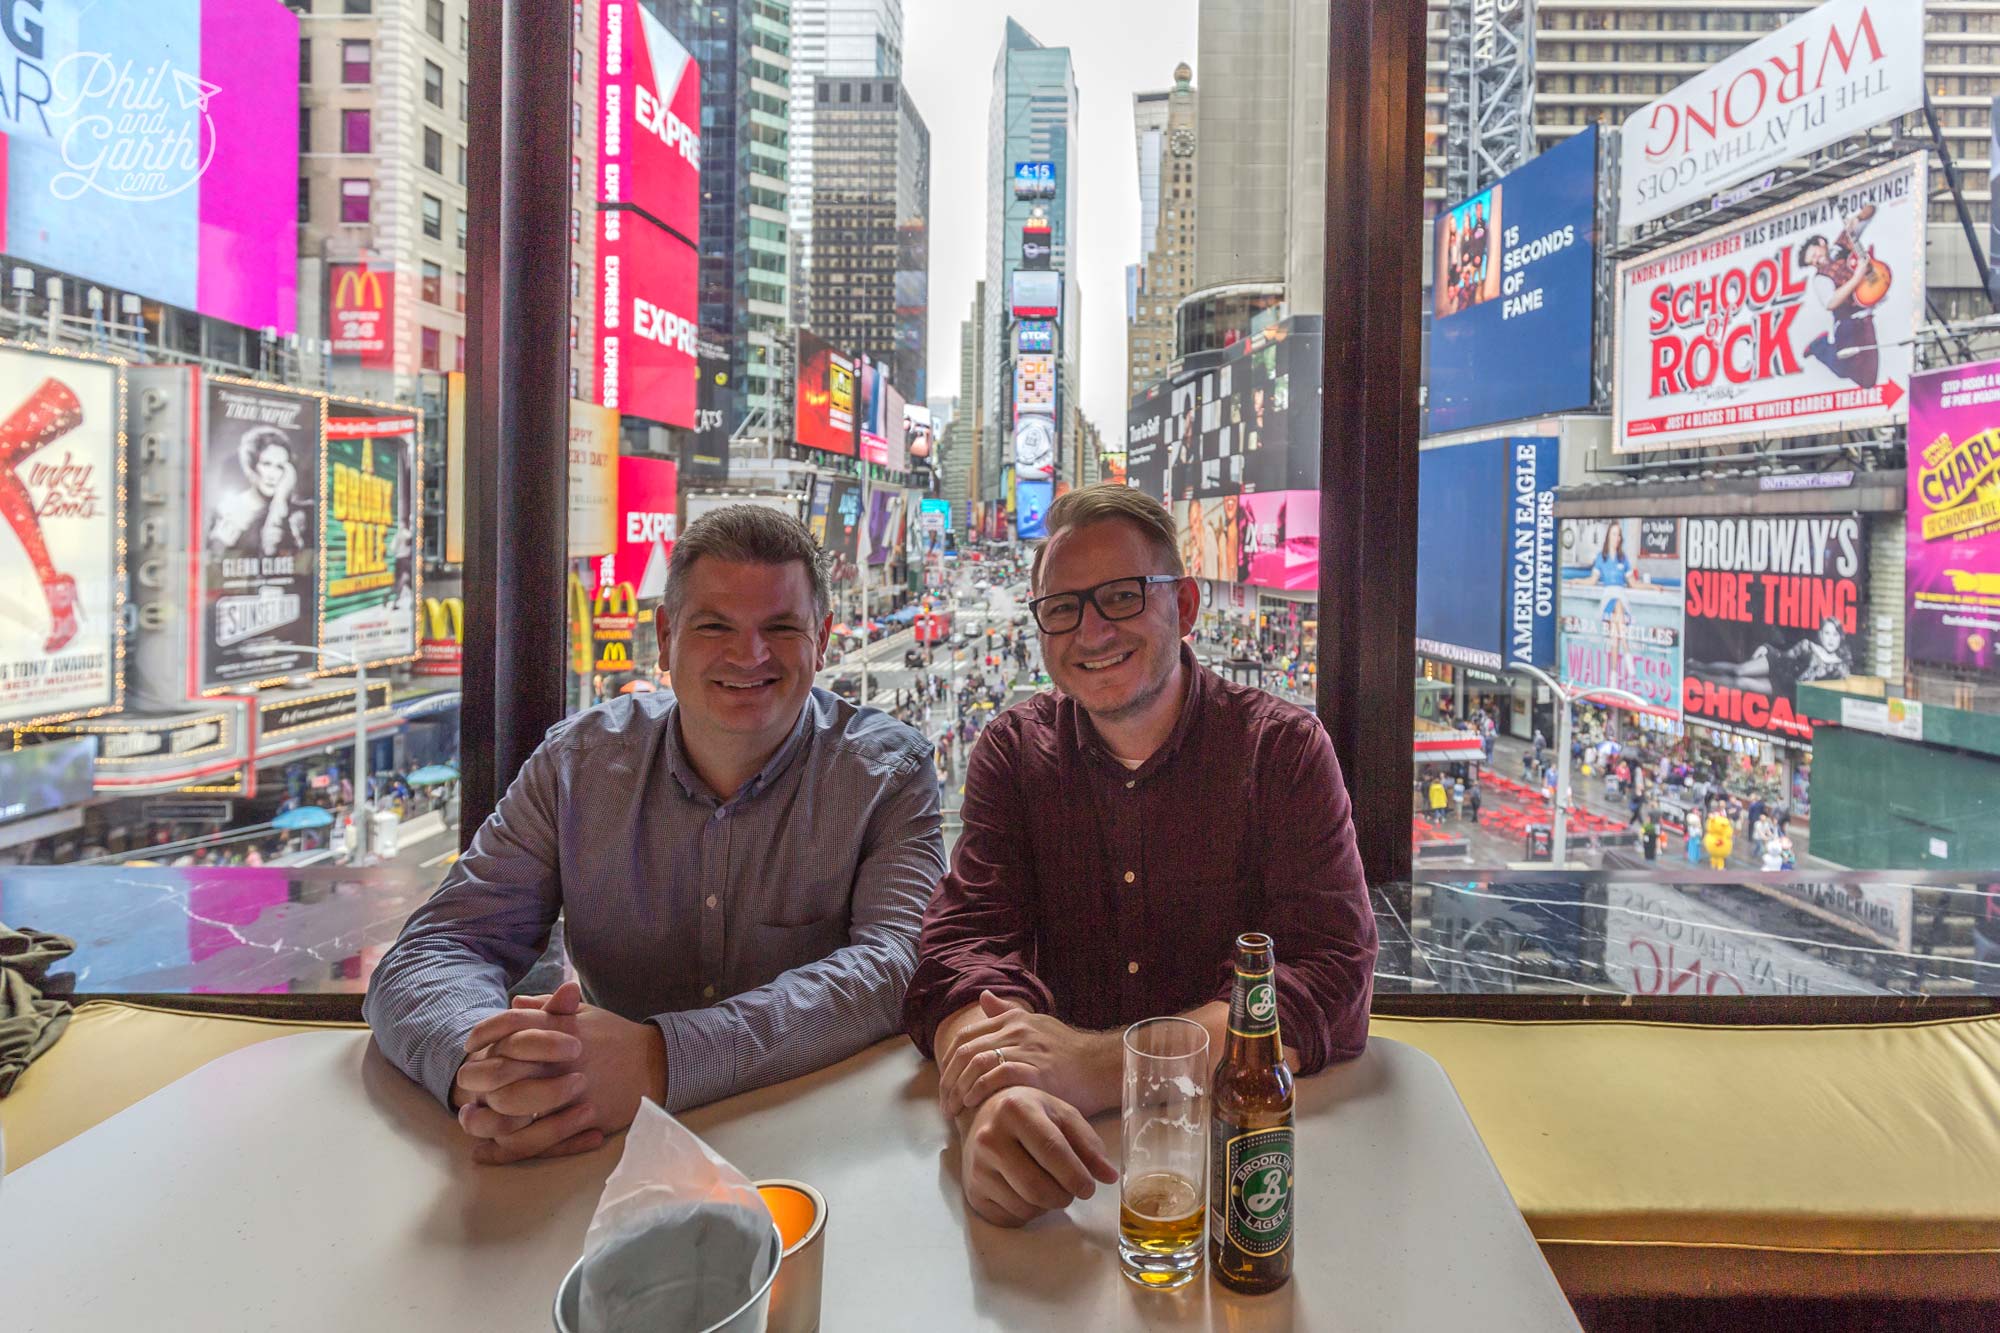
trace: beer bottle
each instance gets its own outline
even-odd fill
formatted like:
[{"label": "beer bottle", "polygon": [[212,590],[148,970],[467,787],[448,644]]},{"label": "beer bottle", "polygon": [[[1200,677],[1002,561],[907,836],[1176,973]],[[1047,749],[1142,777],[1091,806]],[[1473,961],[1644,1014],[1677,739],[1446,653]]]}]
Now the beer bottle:
[{"label": "beer bottle", "polygon": [[1294,1077],[1284,1061],[1279,1029],[1272,939],[1258,932],[1239,935],[1235,951],[1235,976],[1223,1056],[1213,1078],[1210,1159],[1210,1250],[1213,1275],[1226,1287],[1248,1293],[1265,1293],[1281,1287],[1291,1276],[1294,1202]]}]

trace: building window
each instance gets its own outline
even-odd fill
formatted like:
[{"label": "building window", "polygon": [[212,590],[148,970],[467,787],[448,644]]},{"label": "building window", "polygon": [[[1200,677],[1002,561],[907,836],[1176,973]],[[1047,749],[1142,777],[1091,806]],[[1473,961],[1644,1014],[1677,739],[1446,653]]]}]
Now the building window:
[{"label": "building window", "polygon": [[360,178],[344,178],[341,182],[340,222],[345,223],[368,223],[371,219],[372,181]]},{"label": "building window", "polygon": [[442,305],[442,270],[440,265],[430,260],[422,260],[420,271],[420,288],[421,298],[424,302],[435,305]]},{"label": "building window", "polygon": [[467,274],[462,271],[454,271],[454,289],[455,307],[458,312],[462,313],[466,310],[467,288]]},{"label": "building window", "polygon": [[301,37],[299,45],[299,79],[302,84],[309,84],[312,79],[312,46],[311,39]]},{"label": "building window", "polygon": [[572,102],[572,125],[571,132],[573,138],[581,138],[583,131],[583,117],[580,103]]},{"label": "building window", "polygon": [[571,238],[573,244],[581,244],[581,211],[573,207],[570,211],[571,225]]},{"label": "building window", "polygon": [[421,355],[420,366],[422,370],[435,371],[440,370],[441,346],[441,335],[439,330],[426,327],[421,329]]},{"label": "building window", "polygon": [[352,108],[341,111],[341,152],[351,154],[366,154],[371,151],[372,137],[371,112],[364,108]]},{"label": "building window", "polygon": [[469,119],[469,84],[462,79],[458,84],[458,117],[461,123],[467,123]]},{"label": "building window", "polygon": [[464,209],[458,209],[456,215],[456,247],[463,252],[467,247],[467,215]]},{"label": "building window", "polygon": [[442,43],[445,38],[446,14],[444,0],[426,0],[426,14],[425,18],[426,30],[433,38]]},{"label": "building window", "polygon": [[[463,372],[465,368],[465,358],[466,341],[463,335],[455,336],[454,359],[454,369],[459,372]],[[572,397],[578,396],[573,393]]]},{"label": "building window", "polygon": [[372,0],[343,0],[343,13],[347,15],[367,15],[373,13]]},{"label": "building window", "polygon": [[581,161],[579,156],[572,156],[571,190],[573,195],[580,193],[582,188],[581,181]]},{"label": "building window", "polygon": [[569,391],[571,399],[581,399],[579,369],[573,366],[569,370]]},{"label": "building window", "polygon": [[571,287],[571,297],[572,301],[579,299],[581,295],[582,285],[582,277],[580,264],[573,262],[570,266]]},{"label": "building window", "polygon": [[423,80],[424,96],[426,101],[440,108],[444,108],[444,73],[441,67],[433,62],[426,60],[424,64]]},{"label": "building window", "polygon": [[422,229],[424,235],[432,239],[442,239],[442,202],[438,198],[425,194],[421,199]]},{"label": "building window", "polygon": [[301,153],[310,153],[312,149],[312,119],[310,107],[300,106],[298,133],[299,149]]},{"label": "building window", "polygon": [[299,222],[304,223],[310,220],[310,178],[302,176],[299,180],[298,205],[297,212]]},{"label": "building window", "polygon": [[423,160],[425,168],[441,175],[443,174],[443,151],[444,143],[441,133],[427,126],[423,131]]},{"label": "building window", "polygon": [[569,322],[569,345],[572,350],[578,349],[580,341],[580,320],[577,315],[571,314]]},{"label": "building window", "polygon": [[468,159],[467,148],[463,145],[458,145],[456,151],[457,182],[463,186],[469,184],[468,169]]},{"label": "building window", "polygon": [[469,16],[462,16],[459,28],[459,48],[461,52],[469,51]]},{"label": "building window", "polygon": [[372,52],[370,42],[364,39],[351,39],[342,41],[342,82],[346,84],[369,84],[372,79]]},{"label": "building window", "polygon": [[581,50],[572,48],[572,73],[573,83],[580,85],[583,81],[583,63]]}]

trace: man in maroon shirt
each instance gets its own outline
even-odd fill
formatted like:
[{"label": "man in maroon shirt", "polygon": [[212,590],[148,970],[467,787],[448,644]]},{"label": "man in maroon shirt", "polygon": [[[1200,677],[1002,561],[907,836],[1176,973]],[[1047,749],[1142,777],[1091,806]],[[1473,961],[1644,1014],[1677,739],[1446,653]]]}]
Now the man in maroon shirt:
[{"label": "man in maroon shirt", "polygon": [[1040,694],[994,719],[971,754],[954,863],[927,911],[903,1018],[917,1047],[940,1063],[940,1102],[963,1136],[962,1183],[970,1208],[996,1225],[1020,1225],[1117,1179],[1087,1118],[1119,1105],[1123,1028],[1144,1017],[1181,1013],[1209,1029],[1211,1057],[1221,1058],[1234,938],[1245,930],[1267,931],[1277,941],[1279,1006],[1288,1059],[1302,1075],[1359,1054],[1365,1043],[1376,938],[1344,787],[1330,742],[1315,716],[1262,691],[1232,685],[1199,666],[1182,640],[1197,619],[1198,587],[1182,573],[1173,521],[1164,506],[1135,490],[1108,484],[1068,493],[1050,509],[1032,605],[1056,693]]}]

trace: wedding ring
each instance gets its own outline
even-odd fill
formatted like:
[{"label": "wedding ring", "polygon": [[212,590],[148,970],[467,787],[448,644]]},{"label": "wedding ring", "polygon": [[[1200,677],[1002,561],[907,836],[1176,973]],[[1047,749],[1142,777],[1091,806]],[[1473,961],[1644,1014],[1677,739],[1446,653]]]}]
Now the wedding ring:
[{"label": "wedding ring", "polygon": [[1007,1064],[1006,1048],[1003,1047],[999,1048],[995,1048],[995,1053],[1000,1064]]}]

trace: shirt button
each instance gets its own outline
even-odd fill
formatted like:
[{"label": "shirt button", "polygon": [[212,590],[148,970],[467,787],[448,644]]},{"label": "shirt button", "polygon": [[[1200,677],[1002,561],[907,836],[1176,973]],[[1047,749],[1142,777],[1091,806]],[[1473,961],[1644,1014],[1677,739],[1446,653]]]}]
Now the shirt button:
[{"label": "shirt button", "polygon": [[1128,974],[1136,974],[1140,969],[1140,964],[1136,961],[1128,961]]},{"label": "shirt button", "polygon": [[706,906],[711,909],[716,908],[718,900],[715,895],[709,895],[706,899]]},{"label": "shirt button", "polygon": [[1124,882],[1128,884],[1135,882],[1136,876],[1135,872],[1127,870],[1123,876]]},{"label": "shirt button", "polygon": [[716,993],[716,988],[712,985],[708,985],[703,988],[703,993],[704,998],[713,999]]},{"label": "shirt button", "polygon": [[1125,784],[1126,789],[1130,790],[1136,787],[1136,780],[1128,780]]}]

